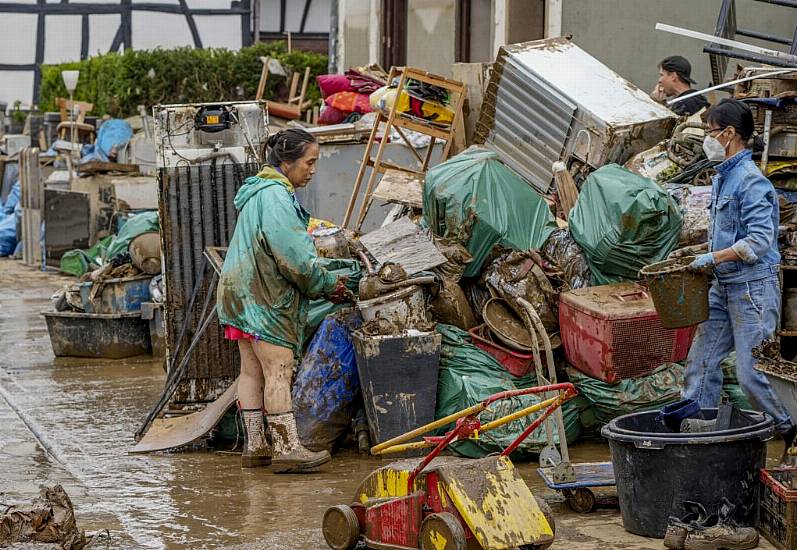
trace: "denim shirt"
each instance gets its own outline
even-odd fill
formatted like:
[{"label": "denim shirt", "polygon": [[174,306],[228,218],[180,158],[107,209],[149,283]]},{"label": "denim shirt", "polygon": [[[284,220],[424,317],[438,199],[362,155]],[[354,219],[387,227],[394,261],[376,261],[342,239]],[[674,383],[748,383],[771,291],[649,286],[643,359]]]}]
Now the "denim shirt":
[{"label": "denim shirt", "polygon": [[717,166],[717,174],[713,178],[709,234],[711,251],[733,248],[740,260],[724,262],[715,266],[714,272],[720,283],[739,283],[761,279],[779,271],[780,256],[777,243],[779,219],[779,203],[773,185],[760,171],[752,160],[752,152],[745,149]]}]

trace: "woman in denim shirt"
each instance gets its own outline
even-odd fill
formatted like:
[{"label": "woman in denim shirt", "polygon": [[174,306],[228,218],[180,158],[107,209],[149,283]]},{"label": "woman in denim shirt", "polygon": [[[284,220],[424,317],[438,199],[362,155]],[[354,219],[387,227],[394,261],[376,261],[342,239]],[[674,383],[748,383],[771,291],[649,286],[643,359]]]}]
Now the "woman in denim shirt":
[{"label": "woman in denim shirt", "polygon": [[716,167],[717,175],[713,177],[709,238],[709,252],[698,256],[689,267],[702,271],[713,271],[715,277],[709,294],[710,318],[700,326],[688,356],[683,397],[698,401],[703,408],[717,407],[724,382],[720,362],[735,347],[737,377],[745,394],[774,420],[777,431],[783,435],[787,449],[795,439],[795,425],[763,374],[753,368],[752,349],[774,334],[778,324],[781,300],[778,274],[780,259],[777,242],[779,219],[779,202],[773,186],[752,161],[752,152],[745,147],[754,130],[753,116],[747,105],[737,100],[725,100],[708,111],[708,122],[704,150],[710,160],[723,161]]}]

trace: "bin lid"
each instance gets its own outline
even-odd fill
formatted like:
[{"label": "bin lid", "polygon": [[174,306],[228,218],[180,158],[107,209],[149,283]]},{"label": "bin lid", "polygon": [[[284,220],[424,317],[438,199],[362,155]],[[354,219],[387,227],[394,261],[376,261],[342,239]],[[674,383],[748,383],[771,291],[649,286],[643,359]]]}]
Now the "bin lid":
[{"label": "bin lid", "polygon": [[658,317],[651,297],[646,288],[636,283],[617,283],[608,285],[595,286],[572,290],[561,294],[560,301],[575,309],[588,314],[593,317],[607,320],[645,318]]}]

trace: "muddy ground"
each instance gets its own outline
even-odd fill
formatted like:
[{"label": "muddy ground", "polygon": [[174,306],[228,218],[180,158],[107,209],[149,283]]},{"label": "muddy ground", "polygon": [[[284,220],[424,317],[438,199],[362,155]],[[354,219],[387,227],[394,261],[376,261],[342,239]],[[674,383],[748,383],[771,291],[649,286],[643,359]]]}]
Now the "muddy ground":
[{"label": "muddy ground", "polygon": [[[91,532],[108,529],[112,537],[111,548],[326,549],[320,530],[320,520],[327,506],[349,502],[359,481],[382,462],[354,455],[336,456],[323,473],[304,476],[274,476],[258,470],[241,470],[237,456],[212,453],[182,453],[128,456],[127,451],[133,444],[132,434],[159,395],[165,376],[161,364],[146,357],[120,361],[53,358],[42,311],[48,308],[51,293],[69,279],[24,267],[18,262],[2,259],[0,263],[0,503],[7,504],[34,497],[41,483],[61,482],[72,498],[80,526]],[[543,486],[530,463],[519,467],[534,492],[550,501],[558,520],[556,549],[661,549],[661,541],[637,537],[624,532],[618,510],[601,510],[585,516],[571,513],[558,495]],[[608,448],[600,443],[582,443],[570,450],[574,461],[608,460]],[[769,455],[779,456],[782,444],[772,443]],[[760,548],[773,548],[763,541]]]}]

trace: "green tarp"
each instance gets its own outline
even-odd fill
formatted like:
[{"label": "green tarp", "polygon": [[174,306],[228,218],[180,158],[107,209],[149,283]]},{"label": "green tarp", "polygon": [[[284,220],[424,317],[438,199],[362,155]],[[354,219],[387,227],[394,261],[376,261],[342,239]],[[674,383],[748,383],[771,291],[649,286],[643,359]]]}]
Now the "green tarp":
[{"label": "green tarp", "polygon": [[478,275],[487,256],[496,244],[517,250],[539,249],[556,227],[555,220],[545,200],[523,180],[500,161],[496,153],[483,148],[473,147],[430,170],[425,177],[423,196],[423,214],[425,222],[435,235],[454,239],[465,245],[473,259],[464,273],[465,278]]},{"label": "green tarp", "polygon": [[[443,336],[437,399],[436,418],[441,418],[478,403],[495,393],[536,386],[536,378],[532,375],[517,378],[511,375],[489,354],[474,346],[466,332],[450,325],[438,324],[437,331]],[[503,450],[537,417],[533,414],[481,435],[478,440],[470,440],[454,443],[451,448],[460,455],[474,458]],[[529,395],[497,402],[479,415],[480,422],[485,423],[541,401],[537,396]],[[580,436],[579,406],[572,400],[564,404],[563,409],[566,437],[570,444]],[[513,457],[528,457],[539,452],[546,444],[545,428],[541,427],[523,442]],[[452,429],[454,425],[444,428],[441,433]]]},{"label": "green tarp", "polygon": [[591,269],[593,284],[598,285],[614,283],[626,279],[637,279],[639,270],[644,266],[663,260],[676,247],[682,227],[682,219],[677,206],[666,191],[652,180],[637,175],[616,164],[611,164],[597,170],[588,176],[568,220],[571,235],[583,250]]},{"label": "green tarp", "polygon": [[606,424],[616,417],[635,412],[660,409],[669,404],[679,401],[683,382],[684,365],[676,363],[667,363],[662,365],[647,376],[624,380],[616,384],[609,384],[590,377],[571,367],[566,368],[570,380],[576,387],[581,395],[591,403],[596,422],[600,425]]}]

